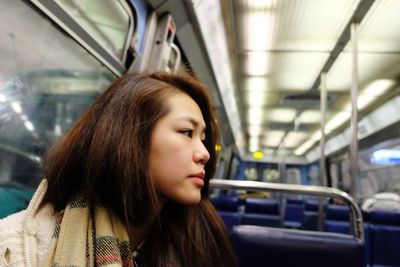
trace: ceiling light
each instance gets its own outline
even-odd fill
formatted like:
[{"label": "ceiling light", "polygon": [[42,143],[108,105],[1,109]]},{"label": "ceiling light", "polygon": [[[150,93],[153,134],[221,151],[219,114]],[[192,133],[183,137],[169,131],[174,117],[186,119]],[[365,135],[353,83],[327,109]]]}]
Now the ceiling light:
[{"label": "ceiling light", "polygon": [[275,131],[268,131],[263,134],[262,139],[262,144],[263,146],[272,147],[278,147],[282,140],[285,134],[285,132],[283,131],[273,130]]},{"label": "ceiling light", "polygon": [[30,131],[34,131],[34,127],[33,124],[29,121],[25,121],[24,124],[26,128]]},{"label": "ceiling light", "polygon": [[254,11],[249,11],[244,14],[243,21],[243,30],[242,35],[244,38],[244,46],[246,50],[257,51],[264,51],[271,47],[272,37],[272,31],[274,28],[274,18],[273,13],[267,10],[258,10]]},{"label": "ceiling light", "polygon": [[250,1],[246,1],[247,6],[252,9],[270,9],[275,7],[276,5],[276,0],[252,0]]},{"label": "ceiling light", "polygon": [[332,132],[334,130],[342,125],[350,118],[350,113],[348,112],[342,111],[337,113],[326,123],[325,128],[325,132],[328,133]]},{"label": "ceiling light", "polygon": [[264,154],[260,151],[256,151],[253,153],[253,157],[257,159],[260,159],[264,157]]},{"label": "ceiling light", "polygon": [[294,119],[296,115],[296,111],[295,109],[287,108],[276,108],[272,109],[268,109],[265,113],[267,120],[273,122],[288,123],[293,122]]},{"label": "ceiling light", "polygon": [[321,119],[321,113],[319,110],[315,110],[309,109],[310,110],[305,110],[299,115],[299,119],[300,123],[305,124],[312,124],[319,123]]},{"label": "ceiling light", "polygon": [[292,131],[287,134],[283,142],[284,147],[291,148],[298,146],[299,144],[307,138],[308,134],[305,132],[296,132]]},{"label": "ceiling light", "polygon": [[264,52],[248,52],[245,67],[245,73],[249,75],[256,76],[266,75],[269,73],[270,69],[270,56],[268,53]]},{"label": "ceiling light", "polygon": [[247,106],[256,108],[263,107],[267,104],[267,94],[260,92],[251,91],[247,91],[246,96],[246,100]]},{"label": "ceiling light", "polygon": [[13,109],[16,113],[20,113],[22,112],[22,108],[19,102],[15,101],[13,101],[12,100],[11,105]]},{"label": "ceiling light", "polygon": [[250,77],[246,79],[246,90],[251,91],[263,92],[267,90],[268,88],[268,79],[267,79],[264,77]]},{"label": "ceiling light", "polygon": [[5,95],[1,94],[0,95],[0,102],[6,102],[7,99]]},{"label": "ceiling light", "polygon": [[308,140],[301,145],[301,146],[297,148],[294,152],[295,155],[300,156],[304,154],[307,150],[313,146],[314,142],[314,141],[310,139]]},{"label": "ceiling light", "polygon": [[249,108],[247,112],[248,112],[247,116],[248,120],[248,124],[253,125],[260,125],[262,124],[263,116],[263,109],[261,108]]},{"label": "ceiling light", "polygon": [[393,86],[395,82],[394,80],[386,79],[379,79],[381,80],[376,80],[372,82],[368,85],[361,91],[360,95],[379,96],[384,94],[389,90],[391,86]]},{"label": "ceiling light", "polygon": [[260,136],[263,130],[263,127],[259,125],[251,125],[247,127],[247,132],[249,136],[258,136],[256,137]]}]

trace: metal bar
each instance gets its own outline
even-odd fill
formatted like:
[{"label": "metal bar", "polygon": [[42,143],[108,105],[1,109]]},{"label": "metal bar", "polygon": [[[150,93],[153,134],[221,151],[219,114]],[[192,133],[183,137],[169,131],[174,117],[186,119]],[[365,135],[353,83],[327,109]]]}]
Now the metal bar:
[{"label": "metal bar", "polygon": [[351,182],[350,187],[350,193],[353,199],[357,201],[358,185],[357,187],[358,167],[358,125],[357,127],[358,119],[358,109],[357,109],[358,91],[358,40],[357,36],[358,24],[354,22],[351,26],[352,53],[352,73],[351,96],[351,117],[350,128],[351,132],[350,155],[350,178]]},{"label": "metal bar", "polygon": [[320,171],[321,185],[323,186],[327,186],[326,168],[325,159],[325,143],[326,137],[325,132],[325,128],[326,106],[327,97],[326,80],[326,73],[322,73],[320,79],[321,79],[320,94],[320,109],[321,117],[320,126],[321,130],[320,149],[320,159],[319,163],[320,167]]},{"label": "metal bar", "polygon": [[254,181],[211,179],[210,184],[211,188],[230,189],[260,191],[266,191],[282,193],[303,194],[324,197],[333,197],[341,199],[349,206],[352,226],[351,230],[353,235],[363,241],[364,237],[362,214],[360,209],[351,197],[347,193],[335,188],[315,186],[311,186],[288,184],[284,184],[260,182]]}]

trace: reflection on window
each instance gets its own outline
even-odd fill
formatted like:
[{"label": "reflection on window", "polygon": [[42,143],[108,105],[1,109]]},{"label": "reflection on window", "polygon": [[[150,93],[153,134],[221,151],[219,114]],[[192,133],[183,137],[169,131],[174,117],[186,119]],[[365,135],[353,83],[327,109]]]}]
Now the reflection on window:
[{"label": "reflection on window", "polygon": [[[51,145],[61,137],[68,130],[78,117],[111,82],[115,77],[96,60],[70,38],[60,32],[49,22],[35,12],[32,8],[22,1],[2,1],[2,7],[0,11],[0,25],[8,25],[0,28],[0,93],[0,191],[7,187],[31,187],[36,186],[42,177],[41,164],[43,155]],[[0,219],[2,211],[0,207]]]},{"label": "reflection on window", "polygon": [[374,152],[373,153],[371,158],[371,162],[378,165],[393,165],[400,164],[400,149],[381,149]]},{"label": "reflection on window", "polygon": [[118,58],[124,61],[124,53],[129,31],[130,18],[122,1],[98,0],[57,0],[56,2],[80,25],[105,48]]}]

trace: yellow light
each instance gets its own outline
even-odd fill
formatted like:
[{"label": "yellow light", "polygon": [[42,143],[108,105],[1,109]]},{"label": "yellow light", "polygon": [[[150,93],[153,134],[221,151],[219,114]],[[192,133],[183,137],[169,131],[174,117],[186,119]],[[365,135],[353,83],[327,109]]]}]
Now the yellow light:
[{"label": "yellow light", "polygon": [[215,149],[218,153],[221,149],[221,145],[217,144],[215,145]]},{"label": "yellow light", "polygon": [[260,159],[264,157],[263,153],[259,151],[257,151],[253,153],[253,157],[257,159]]}]

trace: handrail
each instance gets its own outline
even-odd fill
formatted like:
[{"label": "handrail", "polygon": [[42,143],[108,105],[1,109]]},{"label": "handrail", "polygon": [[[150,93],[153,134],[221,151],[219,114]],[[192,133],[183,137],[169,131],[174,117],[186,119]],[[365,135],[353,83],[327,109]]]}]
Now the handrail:
[{"label": "handrail", "polygon": [[356,237],[363,241],[364,239],[364,233],[362,215],[361,210],[351,197],[347,193],[335,188],[316,186],[311,186],[288,184],[271,183],[254,181],[233,180],[215,179],[210,179],[210,185],[212,188],[245,190],[258,191],[267,191],[283,193],[289,193],[311,195],[325,197],[334,197],[342,200],[350,207],[350,217],[352,225],[352,234]]}]

